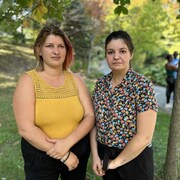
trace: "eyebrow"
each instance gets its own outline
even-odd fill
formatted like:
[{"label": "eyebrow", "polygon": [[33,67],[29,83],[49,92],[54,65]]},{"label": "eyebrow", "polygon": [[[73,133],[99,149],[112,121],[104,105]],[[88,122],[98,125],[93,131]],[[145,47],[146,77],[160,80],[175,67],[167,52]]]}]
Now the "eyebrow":
[{"label": "eyebrow", "polygon": [[[122,48],[118,48],[121,50],[127,50],[129,48],[124,47]],[[115,50],[111,48],[107,49],[105,50]]]},{"label": "eyebrow", "polygon": [[[45,45],[53,44],[55,43],[50,42],[46,42]],[[65,45],[65,43],[63,42],[61,43],[57,44],[59,45]]]}]

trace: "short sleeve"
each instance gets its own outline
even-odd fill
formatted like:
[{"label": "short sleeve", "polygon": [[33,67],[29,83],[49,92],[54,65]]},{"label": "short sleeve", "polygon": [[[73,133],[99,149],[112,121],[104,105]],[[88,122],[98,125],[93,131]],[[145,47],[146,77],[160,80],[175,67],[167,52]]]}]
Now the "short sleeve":
[{"label": "short sleeve", "polygon": [[152,82],[149,80],[145,80],[147,81],[141,82],[140,83],[139,87],[137,91],[139,92],[137,92],[136,103],[137,113],[146,112],[144,111],[153,110],[158,111],[158,105],[157,100],[155,96],[154,86]]}]

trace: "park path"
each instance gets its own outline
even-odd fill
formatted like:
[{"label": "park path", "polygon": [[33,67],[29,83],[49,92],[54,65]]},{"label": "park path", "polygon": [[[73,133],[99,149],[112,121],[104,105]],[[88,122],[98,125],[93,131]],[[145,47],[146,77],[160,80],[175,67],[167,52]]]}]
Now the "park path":
[{"label": "park path", "polygon": [[[157,100],[158,102],[158,106],[162,109],[170,113],[172,112],[172,108],[167,108],[165,107],[166,101],[166,94],[165,96],[166,88],[164,87],[155,85],[154,88],[156,95]],[[170,104],[173,104],[173,100],[171,97]]]}]

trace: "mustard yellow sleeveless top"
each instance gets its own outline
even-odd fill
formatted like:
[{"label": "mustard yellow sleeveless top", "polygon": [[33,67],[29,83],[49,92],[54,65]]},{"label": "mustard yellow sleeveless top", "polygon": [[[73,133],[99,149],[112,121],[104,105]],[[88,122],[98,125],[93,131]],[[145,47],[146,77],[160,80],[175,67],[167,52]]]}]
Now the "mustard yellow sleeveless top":
[{"label": "mustard yellow sleeveless top", "polygon": [[46,83],[38,74],[34,69],[30,71],[26,72],[32,79],[34,84],[36,101],[35,102],[35,124],[40,128],[51,138],[62,138],[66,136],[72,132],[77,126],[83,118],[84,112],[83,107],[79,99],[78,94],[78,89],[72,73],[68,71],[64,71],[65,79],[64,84],[59,87],[54,87]]}]

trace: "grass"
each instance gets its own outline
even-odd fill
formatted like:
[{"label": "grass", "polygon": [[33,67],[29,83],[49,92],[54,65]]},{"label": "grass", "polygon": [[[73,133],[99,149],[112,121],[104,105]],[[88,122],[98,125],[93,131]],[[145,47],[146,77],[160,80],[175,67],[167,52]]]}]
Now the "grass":
[{"label": "grass", "polygon": [[153,143],[154,150],[154,154],[155,164],[154,162],[155,168],[155,174],[156,180],[160,180],[162,176],[163,172],[163,166],[165,162],[165,158],[167,147],[168,131],[169,129],[170,117],[169,113],[165,112],[164,112],[160,110],[158,113],[156,126],[154,134]]},{"label": "grass", "polygon": [[[0,87],[0,143],[0,180],[24,180],[23,161],[21,156],[20,145],[20,138],[18,134],[12,110],[12,95],[14,90],[14,86],[4,88]],[[169,122],[170,120],[170,116],[168,113],[159,111],[158,116],[156,128],[153,141],[154,147],[155,167],[155,171],[156,179],[159,180],[161,179],[162,171],[165,158],[167,142]],[[89,180],[101,179],[96,177],[91,170],[91,159],[89,159],[88,169],[87,176]]]},{"label": "grass", "polygon": [[20,143],[15,122],[13,115],[12,108],[12,94],[14,90],[14,88],[13,87],[3,88],[1,86],[0,91],[0,141],[0,179],[5,180],[18,180],[23,179],[23,164],[20,149]]},{"label": "grass", "polygon": [[[22,72],[32,68],[34,66],[35,62],[33,58],[32,49],[27,47],[16,46],[5,42],[1,42],[0,45],[0,180],[24,180],[23,160],[21,155],[20,146],[20,138],[18,134],[12,110],[12,97],[18,77]],[[169,126],[170,116],[168,112],[164,112],[160,109],[158,115],[156,127],[154,136],[153,140],[154,150],[155,168],[155,172],[156,180],[161,180],[162,174],[163,165],[165,161],[166,152]],[[89,159],[87,174],[87,180],[100,180],[101,178],[95,176],[91,169],[91,159]],[[94,86],[94,80],[88,79],[86,77],[85,82],[92,93]]]}]

